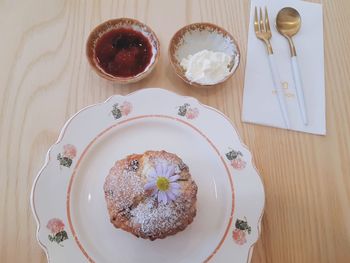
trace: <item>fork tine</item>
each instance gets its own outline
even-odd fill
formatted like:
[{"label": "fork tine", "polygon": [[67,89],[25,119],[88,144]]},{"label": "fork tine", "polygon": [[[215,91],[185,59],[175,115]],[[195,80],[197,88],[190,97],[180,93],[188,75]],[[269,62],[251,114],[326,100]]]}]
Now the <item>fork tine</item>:
[{"label": "fork tine", "polygon": [[261,7],[259,8],[260,10],[259,9],[260,23],[260,31],[265,32],[266,32],[266,30],[264,26],[263,18],[262,11]]},{"label": "fork tine", "polygon": [[258,20],[257,7],[255,7],[254,18],[254,25],[255,33],[258,33],[259,31],[259,24]]},{"label": "fork tine", "polygon": [[270,32],[270,27],[268,13],[266,5],[265,8],[265,28],[267,32]]}]

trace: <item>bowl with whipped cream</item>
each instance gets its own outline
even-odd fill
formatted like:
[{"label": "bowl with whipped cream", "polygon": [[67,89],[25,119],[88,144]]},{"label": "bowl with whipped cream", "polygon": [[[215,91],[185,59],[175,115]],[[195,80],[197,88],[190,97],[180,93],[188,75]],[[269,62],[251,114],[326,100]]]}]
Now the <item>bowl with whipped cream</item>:
[{"label": "bowl with whipped cream", "polygon": [[171,39],[168,52],[171,64],[176,74],[183,80],[191,85],[198,86],[212,86],[222,83],[232,76],[237,69],[240,61],[240,52],[236,41],[231,34],[219,26],[209,23],[195,23],[186,26],[177,31]]}]

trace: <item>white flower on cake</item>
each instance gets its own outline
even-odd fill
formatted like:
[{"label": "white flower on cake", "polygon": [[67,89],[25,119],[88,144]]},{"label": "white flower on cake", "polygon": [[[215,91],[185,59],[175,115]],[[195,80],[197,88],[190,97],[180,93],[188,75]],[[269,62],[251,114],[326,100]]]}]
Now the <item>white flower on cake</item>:
[{"label": "white flower on cake", "polygon": [[144,187],[145,190],[152,190],[152,196],[156,197],[159,202],[166,204],[170,201],[175,200],[179,193],[181,186],[177,181],[180,177],[179,175],[175,173],[175,166],[164,163],[160,163],[156,165],[155,169],[152,169],[148,174],[148,180]]}]

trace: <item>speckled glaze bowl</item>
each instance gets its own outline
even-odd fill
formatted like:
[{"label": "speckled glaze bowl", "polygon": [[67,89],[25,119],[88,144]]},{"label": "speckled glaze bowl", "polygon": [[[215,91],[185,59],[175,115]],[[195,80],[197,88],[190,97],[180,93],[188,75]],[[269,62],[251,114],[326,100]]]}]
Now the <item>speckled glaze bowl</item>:
[{"label": "speckled glaze bowl", "polygon": [[[158,61],[159,56],[160,52],[160,46],[159,41],[155,33],[148,26],[141,22],[137,20],[129,18],[120,18],[118,19],[109,20],[97,26],[90,34],[87,41],[86,48],[86,54],[89,62],[92,67],[97,74],[106,79],[113,81],[117,83],[124,84],[136,82],[144,78],[151,73]],[[152,47],[152,56],[150,61],[146,68],[141,72],[134,76],[128,77],[121,77],[112,75],[104,71],[99,64],[96,57],[95,50],[96,44],[99,38],[106,33],[112,30],[118,28],[130,28],[134,30],[142,33],[149,41]]]},{"label": "speckled glaze bowl", "polygon": [[[240,60],[240,52],[236,41],[231,34],[222,28],[216,25],[208,23],[195,23],[186,26],[177,31],[170,41],[168,53],[171,64],[176,74],[187,83],[191,85],[203,87],[208,87],[222,83],[232,76],[238,67]],[[212,84],[204,84],[191,81],[186,77],[184,68],[180,64],[182,59],[194,54],[205,49],[217,52],[223,52],[229,55],[232,59],[229,65],[230,70],[228,75],[224,78],[217,82]]]}]

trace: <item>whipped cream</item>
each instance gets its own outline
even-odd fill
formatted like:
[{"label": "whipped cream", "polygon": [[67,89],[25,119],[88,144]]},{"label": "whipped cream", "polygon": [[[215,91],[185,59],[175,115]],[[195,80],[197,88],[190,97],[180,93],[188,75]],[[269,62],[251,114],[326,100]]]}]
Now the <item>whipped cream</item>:
[{"label": "whipped cream", "polygon": [[186,70],[185,75],[191,82],[195,82],[201,84],[215,84],[223,79],[230,74],[229,64],[231,63],[231,57],[227,54],[222,52],[218,52],[210,51],[205,49],[194,54],[182,59],[180,65]]}]

